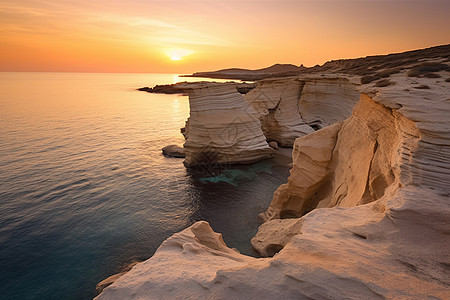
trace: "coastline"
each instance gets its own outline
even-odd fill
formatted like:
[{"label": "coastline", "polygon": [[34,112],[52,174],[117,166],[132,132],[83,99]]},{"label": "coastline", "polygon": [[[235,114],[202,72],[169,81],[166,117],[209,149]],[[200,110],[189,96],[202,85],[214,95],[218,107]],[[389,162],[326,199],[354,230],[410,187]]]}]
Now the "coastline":
[{"label": "coastline", "polygon": [[[443,127],[446,112],[450,110],[443,97],[449,85],[442,77],[448,68],[448,56],[432,56],[449,46],[386,56],[385,64],[372,75],[365,75],[358,69],[350,74],[319,73],[306,76],[262,80],[244,97],[253,108],[247,114],[259,118],[265,136],[273,135],[278,143],[289,143],[290,138],[287,134],[299,134],[309,126],[311,131],[305,132],[294,141],[293,162],[290,179],[276,191],[271,205],[262,218],[265,222],[251,242],[263,258],[250,258],[227,247],[220,234],[215,233],[206,222],[199,222],[166,240],[152,258],[138,265],[99,295],[96,299],[107,299],[119,293],[139,295],[164,295],[177,298],[188,291],[192,298],[203,297],[257,296],[263,298],[281,296],[338,295],[343,298],[412,296],[424,293],[439,298],[449,296],[442,267],[438,267],[438,257],[448,257],[448,245],[435,245],[434,241],[440,240],[445,231],[445,221],[450,213],[449,202],[444,183],[450,176],[449,172],[437,174],[433,171],[449,165],[448,159],[431,160],[437,144],[449,139]],[[278,99],[273,89],[277,87],[284,96],[275,105],[276,112],[288,107],[296,95],[296,86],[301,88],[299,104],[301,122],[288,130],[280,131],[273,119],[292,124],[283,118],[290,109],[285,110],[284,115],[275,115],[261,105],[272,105],[271,98]],[[204,101],[197,89],[209,89],[208,85],[190,87],[191,114],[190,127],[196,119],[192,117],[192,101]],[[427,243],[433,246],[422,249],[412,246],[418,241],[417,230],[427,230]],[[335,120],[336,103],[328,100],[339,95],[350,109],[340,107],[343,118]],[[349,70],[348,61],[326,64],[328,69]],[[423,276],[404,268],[405,264],[414,266],[429,275]],[[264,89],[271,89],[273,93],[263,98],[253,96]],[[436,116],[433,120],[423,120],[421,110]],[[321,104],[320,110],[313,110],[303,102]],[[441,271],[434,280],[430,280],[432,270],[436,267]],[[379,272],[388,272],[393,281],[378,276]],[[380,63],[381,57],[365,59],[370,63]],[[415,229],[411,230],[410,210],[414,215]],[[421,168],[424,163],[433,165],[431,171]],[[428,60],[418,61],[418,56],[432,55]],[[430,214],[435,216],[432,227],[428,227]],[[281,279],[269,282],[263,280],[264,276]],[[187,141],[195,132],[193,127],[188,130]],[[331,185],[334,189],[327,188],[321,193],[316,189]],[[241,99],[231,91],[222,94]],[[423,107],[421,103],[429,100],[433,105]],[[358,261],[357,267],[348,263],[349,259]],[[362,94],[360,100],[354,98],[355,91]],[[320,261],[313,258],[318,252],[322,253]],[[140,285],[146,282],[153,284],[146,289]],[[361,59],[352,60],[351,64],[361,64]],[[334,264],[327,264],[332,257],[336,258]],[[422,203],[425,199],[436,199],[432,202]],[[402,276],[408,279],[397,285]],[[439,73],[435,76],[427,76],[429,72]],[[402,65],[396,64],[395,59],[401,59]],[[386,67],[395,68],[385,73]],[[339,190],[344,185],[347,191]],[[145,270],[146,276],[139,275]]]}]

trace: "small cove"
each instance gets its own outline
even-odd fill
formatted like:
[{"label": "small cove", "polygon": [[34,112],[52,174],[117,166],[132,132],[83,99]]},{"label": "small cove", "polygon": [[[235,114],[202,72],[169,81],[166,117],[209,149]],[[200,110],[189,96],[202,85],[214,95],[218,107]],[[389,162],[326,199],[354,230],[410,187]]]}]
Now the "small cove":
[{"label": "small cove", "polygon": [[183,144],[183,139],[180,130],[189,114],[188,97],[176,95],[160,95],[137,92],[135,88],[181,81],[175,74],[86,74],[64,73],[0,73],[2,92],[0,96],[0,240],[1,249],[0,260],[4,270],[1,275],[0,299],[85,299],[95,297],[95,284],[118,271],[133,260],[143,260],[149,258],[166,238],[199,220],[207,220],[215,231],[222,233],[226,243],[246,254],[252,254],[250,239],[256,232],[258,224],[256,216],[267,208],[277,187],[287,181],[289,158],[283,155],[251,165],[229,167],[215,176],[193,173],[184,167],[181,159],[163,157],[160,149],[169,144]]}]

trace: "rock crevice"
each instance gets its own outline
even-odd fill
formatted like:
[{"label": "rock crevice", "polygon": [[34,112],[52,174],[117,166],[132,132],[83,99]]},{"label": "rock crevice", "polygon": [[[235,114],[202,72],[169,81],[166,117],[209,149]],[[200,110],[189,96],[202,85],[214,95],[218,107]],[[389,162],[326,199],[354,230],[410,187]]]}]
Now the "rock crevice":
[{"label": "rock crevice", "polygon": [[347,78],[314,78],[294,77],[285,79],[268,79],[258,82],[255,88],[245,95],[245,99],[257,113],[264,134],[268,140],[273,140],[283,147],[292,147],[296,138],[309,134],[321,128],[343,120],[350,116],[352,108],[359,98],[358,85],[352,84]]},{"label": "rock crevice", "polygon": [[[416,150],[419,131],[414,127],[414,123],[391,109],[373,101],[369,96],[363,94],[359,103],[355,106],[352,116],[342,123],[338,123],[306,136],[298,138],[295,143],[293,151],[293,167],[287,184],[283,185],[275,192],[273,200],[268,210],[261,216],[263,220],[291,217],[299,217],[316,208],[340,206],[354,206],[372,202],[382,197],[387,187],[394,184],[406,184],[400,180],[401,166],[408,162],[403,162],[401,153],[405,147],[413,154]],[[403,139],[404,131],[409,135],[408,139]]]}]

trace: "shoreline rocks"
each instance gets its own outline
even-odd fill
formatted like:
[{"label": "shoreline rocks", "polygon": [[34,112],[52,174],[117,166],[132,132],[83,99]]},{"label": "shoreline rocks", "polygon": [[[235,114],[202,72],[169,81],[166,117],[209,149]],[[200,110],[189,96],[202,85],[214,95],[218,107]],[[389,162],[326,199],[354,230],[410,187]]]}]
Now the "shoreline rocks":
[{"label": "shoreline rocks", "polygon": [[274,150],[270,148],[261,129],[259,121],[255,116],[256,112],[246,103],[242,95],[236,91],[235,84],[203,83],[184,85],[189,94],[190,116],[186,124],[184,135],[186,139],[184,146],[186,157],[184,164],[189,167],[201,165],[240,164],[246,164],[273,157]]},{"label": "shoreline rocks", "polygon": [[[450,242],[448,238],[450,209],[450,170],[450,156],[436,156],[436,148],[449,154],[450,129],[446,119],[450,111],[445,95],[437,85],[423,94],[414,96],[393,89],[380,91],[371,96],[363,94],[350,119],[297,139],[293,153],[294,165],[286,191],[295,195],[286,202],[296,214],[279,213],[261,226],[252,241],[254,247],[264,258],[255,258],[243,255],[225,245],[220,234],[213,232],[206,222],[199,222],[166,240],[152,258],[136,266],[104,290],[96,299],[126,299],[132,296],[145,299],[160,298],[209,299],[246,298],[268,299],[279,298],[330,298],[357,299],[430,297],[445,299],[450,296],[448,270]],[[322,206],[298,218],[296,204],[302,211],[309,200]],[[296,197],[300,192],[305,199]],[[430,98],[428,105],[421,104]],[[325,187],[321,185],[326,181],[330,182]]]},{"label": "shoreline rocks", "polygon": [[118,279],[124,275],[128,272],[136,265],[140,262],[136,261],[131,263],[122,269],[121,272],[115,274],[103,280],[96,285],[96,289],[97,295],[98,295],[106,288],[112,284]]},{"label": "shoreline rocks", "polygon": [[163,154],[164,155],[169,157],[180,158],[184,158],[186,157],[185,153],[184,148],[177,145],[170,145],[166,146],[161,149]]},{"label": "shoreline rocks", "polygon": [[[160,247],[153,257],[139,264],[100,294],[97,299],[155,298],[212,299],[254,298],[259,299],[297,298],[380,299],[449,298],[450,233],[450,133],[448,92],[450,87],[441,77],[407,77],[407,67],[395,73],[389,72],[392,85],[380,87],[367,83],[359,87],[363,92],[351,115],[346,120],[340,120],[343,115],[338,110],[339,119],[329,119],[331,125],[296,139],[293,151],[293,165],[288,182],[278,189],[270,206],[264,215],[266,221],[252,240],[253,245],[263,258],[255,258],[243,255],[227,247],[219,234],[214,232],[206,222],[199,222],[167,239]],[[241,99],[226,89],[201,88],[193,90],[193,112],[186,128],[188,141],[193,134],[195,140],[203,133],[213,133],[209,140],[214,140],[218,133],[203,127],[209,119],[220,129],[225,122],[214,122],[221,119],[212,114],[196,115],[200,111],[220,111],[239,107],[238,112],[245,108]],[[312,84],[307,103],[313,104],[323,89],[318,81]],[[253,108],[248,115],[258,119],[258,110]],[[348,67],[345,61],[327,65]],[[429,89],[410,88],[419,84],[427,85]],[[310,119],[316,119],[319,109],[310,114]],[[443,62],[442,58],[436,57],[427,62]],[[257,136],[267,144],[261,129]],[[335,111],[331,101],[328,114]],[[225,144],[229,149],[233,149],[234,143]],[[361,61],[366,70],[368,65]]]},{"label": "shoreline rocks", "polygon": [[166,85],[157,85],[151,88],[149,87],[144,87],[136,89],[139,91],[144,91],[150,93],[169,94],[176,94],[187,95],[187,93],[181,89],[175,84],[170,84]]},{"label": "shoreline rocks", "polygon": [[283,79],[266,79],[258,82],[257,86],[245,96],[245,100],[254,108],[260,121],[263,132],[267,139],[275,141],[282,147],[292,147],[296,138],[309,134],[319,129],[344,120],[350,116],[353,107],[359,100],[359,91],[360,85],[353,83],[346,77],[338,78],[334,74],[322,77],[295,77]]},{"label": "shoreline rocks", "polygon": [[[157,85],[151,88],[147,87],[138,88],[137,91],[142,91],[150,93],[165,94],[180,94],[184,96],[189,96],[185,88],[190,85],[195,86],[196,84],[207,83],[212,83],[214,82],[208,81],[202,81],[200,82],[181,82],[173,84],[161,85]],[[256,85],[256,83],[238,82],[234,82],[230,82],[222,83],[214,83],[215,84],[222,84],[227,85],[234,84],[237,91],[241,94],[245,94],[252,90]]]},{"label": "shoreline rocks", "polygon": [[[355,206],[372,202],[382,197],[389,186],[400,183],[401,171],[398,166],[405,164],[398,155],[401,151],[413,151],[420,135],[419,131],[414,127],[414,123],[391,109],[374,102],[368,95],[362,94],[360,102],[355,106],[352,116],[346,121],[332,125],[314,133],[297,139],[294,146],[293,157],[294,164],[287,184],[281,186],[274,194],[274,198],[263,219],[269,220],[276,218],[299,217],[316,208],[340,206]],[[403,136],[409,137],[404,140]]]}]

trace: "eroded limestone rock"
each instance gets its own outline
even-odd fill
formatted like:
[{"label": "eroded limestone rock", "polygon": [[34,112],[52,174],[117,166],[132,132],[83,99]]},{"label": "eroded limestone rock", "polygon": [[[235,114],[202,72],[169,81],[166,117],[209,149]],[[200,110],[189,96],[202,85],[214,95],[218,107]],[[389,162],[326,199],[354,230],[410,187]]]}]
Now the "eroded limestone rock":
[{"label": "eroded limestone rock", "polygon": [[267,144],[269,144],[269,146],[275,150],[278,150],[279,149],[278,144],[276,141],[271,141]]},{"label": "eroded limestone rock", "polygon": [[315,130],[304,122],[300,114],[298,107],[299,100],[304,83],[297,78],[289,79],[276,79],[264,80],[258,83],[256,87],[245,96],[245,100],[254,108],[261,123],[262,130],[267,139],[275,141],[282,147],[291,147],[295,139],[300,136],[313,132]]},{"label": "eroded limestone rock", "polygon": [[[450,133],[448,91],[447,83],[428,78],[409,78],[402,72],[389,77],[396,84],[368,91],[354,109],[351,117],[343,122],[298,139],[294,151],[294,166],[288,183],[277,191],[279,199],[274,201],[269,221],[262,225],[254,241],[255,249],[268,255],[281,250],[271,258],[254,258],[242,255],[227,247],[205,222],[198,223],[166,240],[152,258],[136,266],[103,291],[97,299],[200,299],[330,299],[449,299],[450,233]],[[410,91],[411,85],[426,84],[431,89]],[[298,218],[309,207],[320,207]]]},{"label": "eroded limestone rock", "polygon": [[103,280],[96,285],[96,290],[97,294],[100,294],[104,289],[112,284],[118,279],[122,276],[124,275],[132,269],[138,262],[133,262],[121,270],[122,271],[109,277]]},{"label": "eroded limestone rock", "polygon": [[262,130],[267,139],[276,141],[282,147],[292,147],[296,138],[309,134],[319,129],[340,121],[344,120],[350,116],[353,107],[359,100],[359,86],[350,82],[347,78],[325,77],[294,77],[285,79],[266,79],[259,82],[254,89],[245,96],[245,100],[254,108],[261,123]]},{"label": "eroded limestone rock", "polygon": [[162,148],[162,153],[166,156],[179,158],[183,158],[185,157],[185,153],[184,148],[177,145],[170,145]]},{"label": "eroded limestone rock", "polygon": [[301,233],[302,219],[294,218],[296,219],[276,219],[266,222],[259,227],[256,235],[252,238],[251,242],[253,247],[258,253],[261,257],[265,257],[272,256],[279,252],[294,236]]},{"label": "eroded limestone rock", "polygon": [[305,79],[304,84],[299,102],[298,109],[300,111],[303,121],[316,129],[316,130],[346,119],[351,115],[354,105],[359,101],[360,95],[359,86],[352,82],[346,77],[333,77],[327,78],[311,78]]},{"label": "eroded limestone rock", "polygon": [[378,201],[354,207],[336,207],[328,209],[318,209],[299,219],[269,221],[289,224],[301,222],[300,234],[294,235],[280,252],[271,258],[254,258],[242,255],[226,247],[219,235],[213,232],[205,222],[201,222],[172,236],[163,243],[152,258],[139,264],[102,292],[96,299],[281,299],[326,299],[330,298],[345,299],[402,299],[429,298],[446,299],[450,296],[448,270],[450,240],[446,238],[449,229],[448,218],[450,211],[449,198],[438,194],[432,190],[410,186],[400,189],[392,188]]},{"label": "eroded limestone rock", "polygon": [[417,147],[419,132],[414,126],[413,122],[397,112],[374,101],[368,96],[363,94],[359,103],[355,106],[351,118],[342,123],[337,123],[314,133],[297,139],[293,151],[293,167],[287,184],[281,186],[274,194],[274,198],[267,212],[262,216],[264,220],[291,217],[299,217],[316,208],[340,206],[354,206],[371,202],[382,197],[387,187],[394,184],[400,184],[400,166],[406,164],[402,160],[401,151],[406,148],[412,151]]},{"label": "eroded limestone rock", "polygon": [[186,154],[185,165],[192,166],[203,164],[250,163],[272,157],[275,150],[270,148],[262,131],[255,112],[245,101],[242,95],[238,93],[234,84],[200,83],[196,85],[192,83],[183,88],[189,93],[190,117],[186,125],[184,150]]}]

